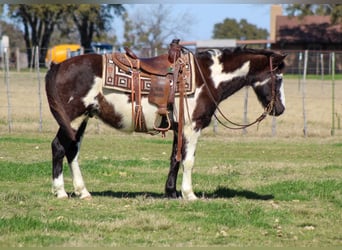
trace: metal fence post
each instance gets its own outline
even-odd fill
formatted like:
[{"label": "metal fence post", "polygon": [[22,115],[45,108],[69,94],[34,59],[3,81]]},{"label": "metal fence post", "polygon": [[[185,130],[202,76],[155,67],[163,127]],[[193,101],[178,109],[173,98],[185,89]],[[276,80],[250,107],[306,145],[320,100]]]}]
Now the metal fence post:
[{"label": "metal fence post", "polygon": [[11,105],[11,101],[9,81],[9,64],[8,47],[4,48],[4,62],[5,74],[6,92],[7,96],[8,112],[8,130],[10,134],[12,130],[12,116]]},{"label": "metal fence post", "polygon": [[301,89],[302,89],[302,100],[303,116],[304,124],[303,128],[303,132],[305,137],[307,136],[307,129],[306,112],[305,104],[306,92],[306,78],[307,72],[308,54],[308,50],[305,50],[304,57],[304,66],[303,77]]},{"label": "metal fence post", "polygon": [[35,48],[35,66],[37,75],[38,83],[38,93],[39,111],[39,132],[42,132],[42,103],[41,86],[40,72],[39,57],[39,48],[37,45]]},{"label": "metal fence post", "polygon": [[332,72],[332,122],[331,135],[334,136],[335,132],[335,52],[332,52],[331,54]]}]

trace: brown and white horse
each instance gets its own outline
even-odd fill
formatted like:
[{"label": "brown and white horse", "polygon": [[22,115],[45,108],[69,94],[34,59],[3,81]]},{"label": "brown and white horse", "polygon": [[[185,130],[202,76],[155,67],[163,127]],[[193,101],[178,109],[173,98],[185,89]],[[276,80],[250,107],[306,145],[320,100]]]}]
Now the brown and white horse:
[{"label": "brown and white horse", "polygon": [[[179,167],[183,166],[183,177],[181,187],[182,197],[187,200],[196,200],[192,185],[192,170],[194,165],[196,145],[202,130],[209,125],[216,109],[218,104],[245,86],[249,86],[253,88],[260,102],[270,115],[280,116],[285,110],[285,100],[282,75],[285,55],[279,54],[272,51],[241,48],[233,49],[213,49],[197,53],[195,57],[195,93],[187,98],[187,104],[190,116],[184,116],[184,124],[182,145],[181,160],[177,160],[177,121],[170,127],[174,132],[174,138],[172,151],[170,159],[170,168],[164,191],[168,197],[177,198],[176,184]],[[59,198],[69,197],[64,189],[63,168],[63,160],[65,156],[71,169],[75,194],[83,198],[90,198],[91,194],[86,189],[78,162],[81,140],[89,118],[95,116],[116,129],[131,132],[133,131],[131,98],[129,94],[120,92],[112,91],[103,88],[103,56],[96,54],[87,54],[71,58],[59,64],[52,65],[46,76],[46,91],[50,109],[60,127],[52,143],[52,166],[53,192]],[[142,96],[141,103],[144,109],[146,128],[153,131],[157,107],[149,102],[147,96]],[[176,107],[179,101],[174,101]]]}]

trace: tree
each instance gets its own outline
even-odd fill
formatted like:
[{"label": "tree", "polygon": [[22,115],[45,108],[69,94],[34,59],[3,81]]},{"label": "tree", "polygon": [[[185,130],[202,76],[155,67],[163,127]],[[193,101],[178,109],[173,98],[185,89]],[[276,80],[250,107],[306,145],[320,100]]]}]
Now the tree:
[{"label": "tree", "polygon": [[259,28],[255,25],[248,23],[246,19],[242,19],[238,22],[234,19],[227,18],[221,23],[217,23],[214,25],[213,38],[220,39],[227,38],[244,40],[257,39],[267,39],[268,35],[268,31],[265,29]]},{"label": "tree", "polygon": [[0,21],[0,36],[6,35],[10,37],[9,41],[10,43],[9,47],[14,48],[25,49],[25,44],[23,40],[23,32],[17,27],[13,24],[8,23],[4,21]]},{"label": "tree", "polygon": [[[39,60],[40,64],[45,65],[45,58],[51,39],[53,33],[58,26],[61,36],[78,31],[80,36],[81,44],[85,49],[90,49],[90,45],[94,35],[99,36],[110,28],[111,21],[115,15],[120,15],[125,9],[120,5],[91,5],[87,4],[75,5],[58,4],[54,5],[48,4],[34,4],[30,5],[20,4],[9,4],[8,7],[8,16],[22,25],[24,35],[24,39],[28,58],[29,66],[31,66],[31,50],[36,46],[40,47]],[[4,5],[0,5],[1,9],[3,9]]]},{"label": "tree", "polygon": [[124,46],[132,47],[132,49],[140,51],[140,56],[145,56],[150,57],[164,52],[166,46],[175,38],[179,38],[188,33],[192,23],[190,14],[184,13],[177,13],[177,17],[171,12],[172,8],[169,6],[160,4],[158,5],[152,5],[148,7],[140,7],[131,15],[124,15],[124,22],[125,27],[124,38]]},{"label": "tree", "polygon": [[39,56],[39,62],[44,65],[47,50],[45,49],[48,47],[52,33],[58,21],[60,21],[65,9],[65,5],[32,5],[16,4],[12,4],[8,6],[8,11],[9,16],[18,22],[22,23],[24,32],[24,39],[28,57],[29,66],[31,66],[31,51],[35,46],[39,46],[40,50]]},{"label": "tree", "polygon": [[289,16],[299,16],[297,17],[303,18],[304,16],[313,15],[331,16],[331,20],[333,24],[337,23],[342,22],[342,4],[320,4],[322,5],[316,4],[288,4],[286,8],[286,12],[287,12]]},{"label": "tree", "polygon": [[[91,46],[94,36],[101,37],[103,33],[108,31],[111,27],[111,25],[115,15],[121,16],[125,11],[124,7],[119,4],[107,4],[103,5],[95,4],[82,4],[80,5],[68,5],[68,11],[79,33],[81,45],[87,50],[85,51],[90,50]],[[69,27],[67,31],[73,29]]]}]

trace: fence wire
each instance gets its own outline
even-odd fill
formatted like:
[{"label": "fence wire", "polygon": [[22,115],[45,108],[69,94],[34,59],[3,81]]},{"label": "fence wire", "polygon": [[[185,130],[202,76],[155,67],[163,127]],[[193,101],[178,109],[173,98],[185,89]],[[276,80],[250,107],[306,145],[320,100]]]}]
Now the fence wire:
[{"label": "fence wire", "polygon": [[[283,51],[288,54],[286,61],[287,66],[285,76],[285,91],[287,107],[284,115],[273,119],[268,119],[260,124],[258,128],[251,128],[241,131],[227,131],[214,122],[212,128],[207,129],[211,133],[234,135],[248,135],[276,137],[309,136],[325,137],[333,135],[337,136],[342,135],[341,128],[342,104],[342,52],[333,52],[307,51],[307,64],[305,64],[305,51]],[[58,127],[49,110],[44,87],[44,80],[47,70],[45,66],[35,61],[33,70],[17,67],[8,57],[8,62],[3,61],[0,73],[0,134],[39,132],[55,133]],[[241,90],[221,104],[229,117],[238,122],[246,122],[251,121],[261,113],[262,109],[252,92]],[[108,131],[107,126],[94,119],[87,131],[100,133]],[[333,55],[335,61],[333,65]],[[305,70],[308,75],[304,75]]]}]

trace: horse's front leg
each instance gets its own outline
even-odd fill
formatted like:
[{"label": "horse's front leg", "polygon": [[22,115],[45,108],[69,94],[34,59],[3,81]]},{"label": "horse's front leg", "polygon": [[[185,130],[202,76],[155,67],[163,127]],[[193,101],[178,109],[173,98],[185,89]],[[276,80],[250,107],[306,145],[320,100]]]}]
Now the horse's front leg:
[{"label": "horse's front leg", "polygon": [[176,158],[178,143],[178,139],[177,124],[175,124],[174,134],[173,137],[173,141],[172,152],[170,158],[170,167],[168,177],[165,186],[165,193],[167,197],[172,198],[178,198],[179,196],[176,189],[177,178],[179,170],[180,163]]},{"label": "horse's front leg", "polygon": [[191,125],[189,125],[184,127],[184,137],[183,150],[186,152],[183,154],[183,158],[184,157],[182,161],[183,165],[183,176],[181,189],[182,195],[185,200],[193,200],[197,199],[197,198],[193,191],[192,184],[192,172],[194,164],[195,158],[195,154],[197,142],[200,135],[201,130],[195,131]]}]

